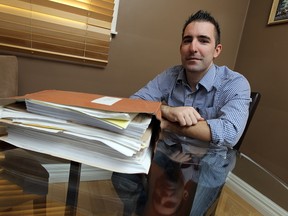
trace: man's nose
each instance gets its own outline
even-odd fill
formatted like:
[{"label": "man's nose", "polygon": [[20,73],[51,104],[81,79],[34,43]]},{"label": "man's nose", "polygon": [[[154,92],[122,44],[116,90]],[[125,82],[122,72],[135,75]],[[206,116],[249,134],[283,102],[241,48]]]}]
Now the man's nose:
[{"label": "man's nose", "polygon": [[193,40],[190,44],[189,48],[190,52],[194,53],[197,52],[197,42]]}]

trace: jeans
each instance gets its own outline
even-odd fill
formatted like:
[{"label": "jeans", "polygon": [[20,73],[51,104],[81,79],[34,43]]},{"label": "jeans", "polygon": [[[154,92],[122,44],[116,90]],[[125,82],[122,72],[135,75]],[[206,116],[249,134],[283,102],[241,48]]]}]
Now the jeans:
[{"label": "jeans", "polygon": [[204,215],[209,208],[215,201],[218,197],[230,171],[235,167],[236,157],[236,150],[228,150],[227,157],[223,158],[222,156],[217,154],[217,152],[209,152],[201,159],[199,167],[199,176],[197,180],[198,184],[191,211],[189,216],[200,216]]},{"label": "jeans", "polygon": [[130,174],[118,173],[114,172],[111,179],[114,187],[119,197],[123,203],[124,208],[123,211],[123,216],[129,216],[133,214],[135,212],[139,216],[141,212],[145,206],[146,200],[145,178],[145,174]]}]

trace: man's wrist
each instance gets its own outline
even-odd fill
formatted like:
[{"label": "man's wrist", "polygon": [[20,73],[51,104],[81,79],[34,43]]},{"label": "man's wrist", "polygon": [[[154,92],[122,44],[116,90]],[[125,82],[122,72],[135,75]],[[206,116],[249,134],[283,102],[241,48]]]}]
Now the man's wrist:
[{"label": "man's wrist", "polygon": [[166,116],[168,112],[169,106],[162,104],[161,107],[161,112],[163,117],[165,117]]}]

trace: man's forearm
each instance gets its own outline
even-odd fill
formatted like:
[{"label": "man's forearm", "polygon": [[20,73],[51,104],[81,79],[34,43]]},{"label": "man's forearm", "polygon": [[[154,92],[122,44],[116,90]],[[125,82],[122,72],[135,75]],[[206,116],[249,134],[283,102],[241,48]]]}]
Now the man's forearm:
[{"label": "man's forearm", "polygon": [[189,137],[203,141],[208,142],[212,141],[211,140],[211,133],[210,128],[206,121],[199,121],[196,125],[188,126],[181,126],[177,123],[171,122],[167,120],[162,120],[161,125],[162,130],[166,130],[180,135]]}]

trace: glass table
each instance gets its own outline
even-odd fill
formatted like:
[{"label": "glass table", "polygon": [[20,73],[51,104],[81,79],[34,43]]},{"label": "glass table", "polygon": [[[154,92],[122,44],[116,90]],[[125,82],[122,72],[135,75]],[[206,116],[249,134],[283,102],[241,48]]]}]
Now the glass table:
[{"label": "glass table", "polygon": [[[14,147],[6,143],[0,142],[0,215],[73,215],[82,216],[97,215],[101,216],[118,215],[143,215],[147,216],[160,215],[175,215],[184,216],[190,214],[194,216],[201,215],[211,206],[219,194],[228,174],[234,167],[237,153],[233,150],[226,151],[212,148],[204,149],[196,146],[188,151],[186,144],[168,145],[160,141],[155,149],[149,174],[129,174],[89,169],[83,164],[33,152]],[[59,181],[52,181],[53,167],[48,169],[44,162],[48,160],[57,170],[57,166],[66,168],[57,172],[67,176]],[[95,177],[88,177],[92,173],[102,173]]]}]

